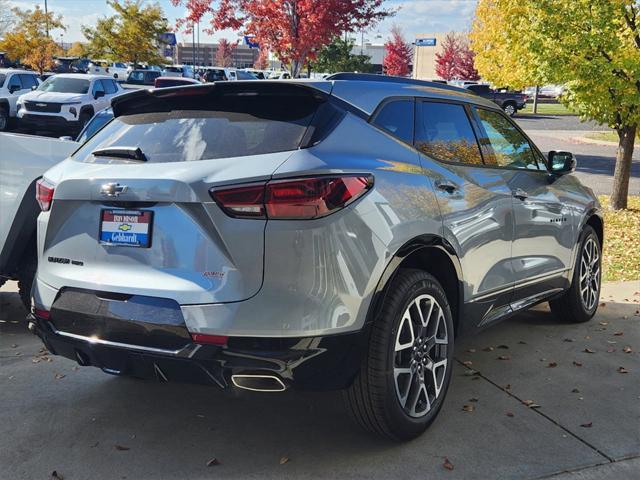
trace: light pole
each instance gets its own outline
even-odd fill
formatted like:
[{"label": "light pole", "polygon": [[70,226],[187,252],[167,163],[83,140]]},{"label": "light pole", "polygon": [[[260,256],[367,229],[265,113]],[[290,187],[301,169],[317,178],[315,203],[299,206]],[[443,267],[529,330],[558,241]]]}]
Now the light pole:
[{"label": "light pole", "polygon": [[47,0],[44,0],[45,14],[46,35],[48,38],[49,36],[49,28],[48,9]]}]

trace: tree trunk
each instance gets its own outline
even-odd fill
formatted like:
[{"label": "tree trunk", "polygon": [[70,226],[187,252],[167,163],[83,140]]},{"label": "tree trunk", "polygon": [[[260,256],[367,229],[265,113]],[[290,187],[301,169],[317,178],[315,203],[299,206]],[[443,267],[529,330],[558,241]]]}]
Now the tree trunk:
[{"label": "tree trunk", "polygon": [[539,86],[537,85],[536,84],[534,92],[533,105],[533,114],[537,114],[538,112],[538,100]]},{"label": "tree trunk", "polygon": [[619,140],[617,151],[612,193],[610,199],[611,208],[615,210],[627,209],[627,201],[634,143],[637,129],[637,125],[631,126],[627,126],[617,129]]}]

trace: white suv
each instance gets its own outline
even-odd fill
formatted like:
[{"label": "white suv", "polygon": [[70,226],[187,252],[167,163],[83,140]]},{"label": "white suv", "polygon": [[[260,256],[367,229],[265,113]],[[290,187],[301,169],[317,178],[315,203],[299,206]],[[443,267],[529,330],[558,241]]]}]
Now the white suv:
[{"label": "white suv", "polygon": [[39,86],[36,90],[21,96],[18,101],[18,118],[21,124],[34,129],[51,129],[57,127],[65,128],[65,132],[78,131],[93,117],[94,113],[110,106],[111,98],[126,92],[112,77],[100,75],[72,74],[58,74],[49,78]]},{"label": "white suv", "polygon": [[9,119],[15,117],[17,112],[16,104],[19,96],[31,91],[34,87],[38,87],[40,83],[39,79],[36,73],[31,71],[10,69],[0,69],[0,131],[6,130],[9,123]]},{"label": "white suv", "polygon": [[125,82],[131,69],[124,62],[110,62],[97,60],[90,63],[88,69],[89,74],[108,75],[120,82]]}]

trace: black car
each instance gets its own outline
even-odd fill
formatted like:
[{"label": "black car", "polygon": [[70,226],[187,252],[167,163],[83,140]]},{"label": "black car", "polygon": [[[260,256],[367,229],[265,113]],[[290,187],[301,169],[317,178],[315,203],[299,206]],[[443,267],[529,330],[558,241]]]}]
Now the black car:
[{"label": "black car", "polygon": [[125,83],[135,85],[139,85],[154,86],[155,79],[161,76],[162,72],[155,70],[136,69],[131,71]]},{"label": "black car", "polygon": [[499,105],[509,116],[513,117],[517,112],[517,111],[525,108],[528,97],[527,95],[517,92],[512,92],[500,91],[490,88],[489,85],[481,84],[473,84],[462,87],[468,90]]}]

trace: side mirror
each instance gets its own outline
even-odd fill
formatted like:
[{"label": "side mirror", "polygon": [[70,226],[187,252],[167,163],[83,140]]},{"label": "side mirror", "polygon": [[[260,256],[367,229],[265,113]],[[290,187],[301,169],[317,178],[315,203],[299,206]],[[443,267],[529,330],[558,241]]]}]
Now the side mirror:
[{"label": "side mirror", "polygon": [[94,99],[98,100],[97,99],[105,96],[105,92],[103,91],[96,91],[94,94]]},{"label": "side mirror", "polygon": [[31,88],[32,91],[35,91],[38,87],[37,85],[33,85]]},{"label": "side mirror", "polygon": [[575,157],[571,152],[563,151],[552,151],[549,152],[548,157],[551,173],[559,176],[574,172],[577,164]]},{"label": "side mirror", "polygon": [[20,90],[20,87],[17,85],[11,85],[9,88],[9,93],[11,94],[15,93],[15,92]]}]

